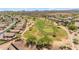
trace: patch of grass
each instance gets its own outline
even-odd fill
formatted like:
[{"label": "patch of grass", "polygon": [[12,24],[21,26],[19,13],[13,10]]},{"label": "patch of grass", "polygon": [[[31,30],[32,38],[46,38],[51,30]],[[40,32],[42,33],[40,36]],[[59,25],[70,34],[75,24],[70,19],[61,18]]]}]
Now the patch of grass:
[{"label": "patch of grass", "polygon": [[52,32],[53,34],[53,29],[51,28],[44,28],[43,31],[45,31],[47,33],[51,33]]},{"label": "patch of grass", "polygon": [[40,38],[44,36],[34,25],[31,30],[32,31],[28,31],[24,33],[24,36],[26,39],[31,35],[35,36],[36,38]]},{"label": "patch of grass", "polygon": [[0,38],[0,45],[6,43],[8,41],[2,40]]},{"label": "patch of grass", "polygon": [[38,21],[37,19],[35,25],[38,29],[38,30],[42,31],[43,27],[44,29],[45,24],[44,20],[42,20],[38,19]]}]

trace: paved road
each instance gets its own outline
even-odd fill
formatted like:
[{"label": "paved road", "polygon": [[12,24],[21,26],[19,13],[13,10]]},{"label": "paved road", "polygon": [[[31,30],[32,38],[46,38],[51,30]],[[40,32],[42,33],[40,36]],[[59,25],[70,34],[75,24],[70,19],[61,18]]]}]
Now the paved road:
[{"label": "paved road", "polygon": [[16,40],[11,40],[13,41],[10,41],[1,45],[0,46],[0,50],[7,50],[8,48],[11,44],[12,43]]},{"label": "paved road", "polygon": [[[0,46],[0,50],[4,50],[8,49],[9,45],[16,40],[12,40],[12,41],[5,43],[1,45]],[[14,22],[11,24],[5,29],[1,32],[0,31],[0,36],[2,34],[12,27],[16,22],[14,19]]]},{"label": "paved road", "polygon": [[2,34],[12,27],[16,22],[15,19],[12,24],[11,24],[5,29],[1,32],[0,31],[0,36]]}]

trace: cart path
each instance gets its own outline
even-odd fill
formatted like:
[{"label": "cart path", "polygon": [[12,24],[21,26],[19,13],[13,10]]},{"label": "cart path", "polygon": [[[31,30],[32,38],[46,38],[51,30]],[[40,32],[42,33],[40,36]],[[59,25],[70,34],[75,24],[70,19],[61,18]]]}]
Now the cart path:
[{"label": "cart path", "polygon": [[[22,34],[21,33],[21,38],[24,39],[25,39],[23,35],[24,35],[24,33],[30,29],[34,24],[33,20],[32,22],[31,20],[27,25],[26,23],[26,27]],[[29,26],[29,24],[30,24],[30,25]]]},{"label": "cart path", "polygon": [[73,40],[73,35],[70,34],[68,30],[67,28],[66,30],[66,28],[62,26],[57,26],[63,29],[67,32],[68,36],[68,39],[72,47],[71,47],[74,51],[75,49],[75,48],[72,38]]}]

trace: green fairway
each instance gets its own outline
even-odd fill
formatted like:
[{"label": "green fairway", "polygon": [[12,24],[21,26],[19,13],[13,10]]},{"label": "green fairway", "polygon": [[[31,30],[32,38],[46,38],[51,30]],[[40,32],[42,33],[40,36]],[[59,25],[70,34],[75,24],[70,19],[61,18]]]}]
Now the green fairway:
[{"label": "green fairway", "polygon": [[46,36],[52,39],[52,41],[55,40],[60,40],[67,37],[67,32],[66,34],[65,30],[62,29],[57,27],[57,26],[54,25],[52,21],[48,20],[48,23],[47,21],[38,19],[38,20],[35,21],[35,27],[34,25],[31,29],[30,27],[30,31],[25,32],[24,36],[26,39],[31,35],[32,35],[38,39],[39,41],[39,39],[44,37],[45,36]]}]

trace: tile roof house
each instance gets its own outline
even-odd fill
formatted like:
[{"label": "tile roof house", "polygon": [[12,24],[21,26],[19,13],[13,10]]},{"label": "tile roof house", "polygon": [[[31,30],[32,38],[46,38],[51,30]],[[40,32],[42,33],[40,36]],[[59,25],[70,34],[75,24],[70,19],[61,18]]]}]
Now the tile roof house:
[{"label": "tile roof house", "polygon": [[21,31],[17,29],[14,29],[9,31],[12,33],[19,33]]},{"label": "tile roof house", "polygon": [[15,33],[9,33],[5,32],[3,35],[3,38],[6,40],[10,40],[14,38],[15,37]]}]

